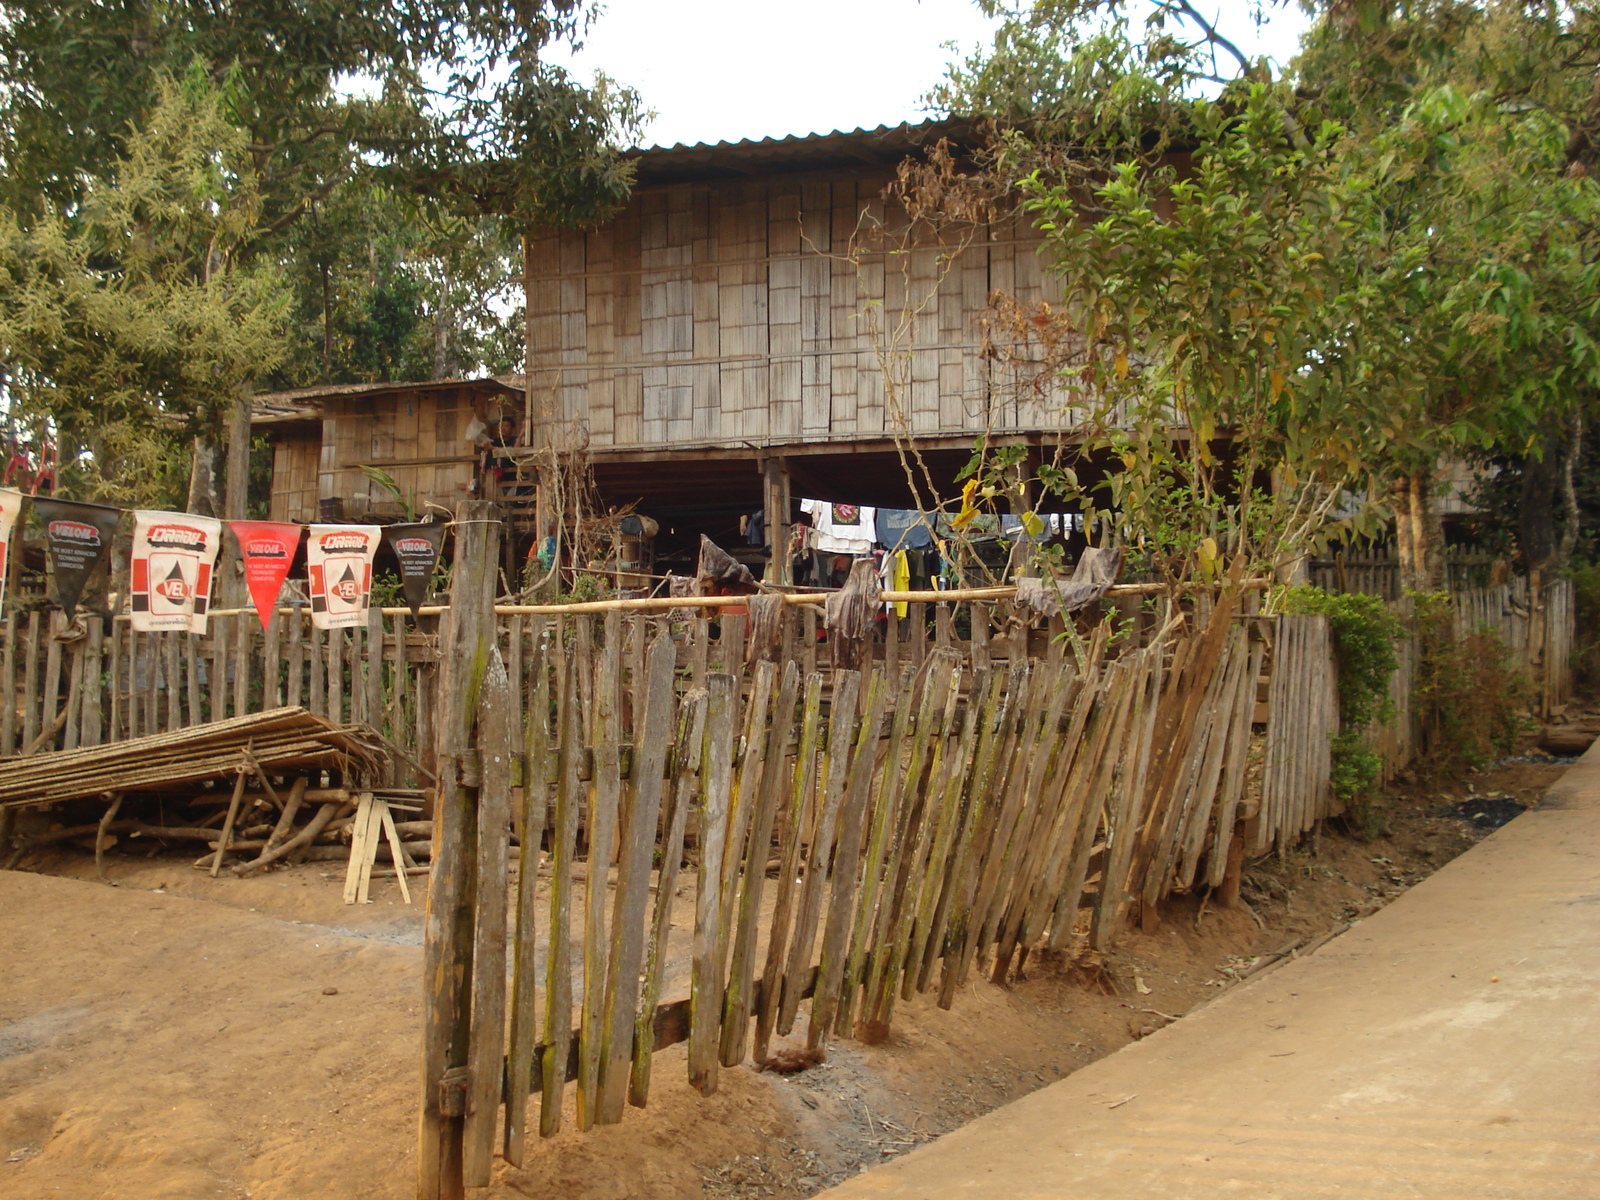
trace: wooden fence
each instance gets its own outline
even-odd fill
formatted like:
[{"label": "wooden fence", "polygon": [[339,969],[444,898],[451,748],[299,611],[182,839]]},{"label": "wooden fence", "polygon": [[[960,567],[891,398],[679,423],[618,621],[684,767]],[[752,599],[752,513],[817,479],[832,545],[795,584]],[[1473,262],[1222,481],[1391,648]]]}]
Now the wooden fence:
[{"label": "wooden fence", "polygon": [[[709,1093],[719,1073],[802,1029],[813,1048],[841,1030],[881,1036],[900,1002],[926,992],[947,1006],[975,970],[1003,982],[1042,948],[1109,947],[1125,919],[1152,924],[1165,898],[1206,886],[1234,896],[1246,853],[1286,847],[1338,807],[1328,781],[1329,737],[1337,730],[1336,684],[1326,617],[1258,617],[1254,595],[1224,592],[1182,608],[1165,600],[1119,627],[1030,629],[986,605],[913,605],[870,648],[832,645],[813,606],[785,606],[757,640],[745,615],[496,612],[486,591],[493,572],[463,570],[486,523],[468,524],[456,571],[463,590],[445,619],[374,613],[366,628],[323,635],[288,608],[264,632],[253,613],[215,613],[210,635],[138,635],[98,617],[69,632],[59,617],[12,616],[0,669],[17,702],[0,711],[0,753],[107,743],[289,703],[378,729],[395,749],[385,784],[436,789],[434,868],[427,927],[429,994],[421,1167],[424,1196],[486,1183],[495,1143],[520,1162],[530,1099],[539,1096],[538,1129],[547,1137],[562,1127],[565,1084],[573,1080],[578,1126],[618,1121],[625,1105],[647,1102],[654,1051],[686,1040],[690,1082]],[[1570,587],[1555,586],[1530,624],[1515,589],[1463,597],[1463,628],[1496,623],[1553,664],[1570,638]],[[860,669],[832,669],[835,652]]]},{"label": "wooden fence", "polygon": [[[1151,923],[1166,896],[1200,886],[1234,888],[1246,846],[1282,844],[1332,809],[1325,778],[1297,764],[1326,762],[1331,665],[1325,617],[1294,617],[1274,653],[1281,673],[1308,673],[1314,682],[1287,688],[1266,740],[1281,762],[1268,811],[1247,790],[1258,678],[1276,623],[1244,617],[1238,596],[1225,594],[1196,613],[1167,612],[1146,637],[1115,644],[1106,624],[1033,658],[986,639],[933,638],[921,651],[885,651],[855,671],[810,664],[786,636],[752,649],[736,616],[715,637],[698,621],[684,649],[666,620],[610,614],[526,618],[519,667],[509,667],[493,634],[456,615],[443,635],[448,704],[476,705],[476,743],[467,744],[468,717],[441,715],[441,807],[429,973],[433,1032],[424,1068],[423,1195],[487,1183],[495,1146],[520,1163],[530,1097],[539,1096],[539,1132],[558,1132],[569,1080],[579,1128],[618,1121],[626,1105],[647,1102],[653,1052],[686,1040],[690,1084],[710,1093],[721,1069],[768,1054],[773,1039],[803,1030],[811,1049],[842,1031],[881,1037],[898,1003],[925,992],[948,1006],[974,970],[1004,982],[1037,949],[1109,946],[1127,915]],[[521,756],[534,770],[517,798],[491,781],[491,766]],[[517,886],[506,890],[507,825],[518,827]],[[506,722],[508,679],[522,680],[520,723]],[[687,982],[687,998],[661,1005],[666,980],[676,969]],[[691,912],[673,913],[678,891],[693,894]]]}]

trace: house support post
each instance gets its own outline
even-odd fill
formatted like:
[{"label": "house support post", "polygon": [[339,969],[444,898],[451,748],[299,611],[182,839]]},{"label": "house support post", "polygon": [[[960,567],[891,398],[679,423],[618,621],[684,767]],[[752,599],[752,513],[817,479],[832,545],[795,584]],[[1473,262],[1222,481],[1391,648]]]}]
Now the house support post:
[{"label": "house support post", "polygon": [[764,521],[769,558],[764,576],[766,582],[783,585],[792,584],[791,565],[788,552],[790,533],[790,516],[792,504],[789,473],[786,459],[782,457],[770,457],[763,461],[763,493]]}]

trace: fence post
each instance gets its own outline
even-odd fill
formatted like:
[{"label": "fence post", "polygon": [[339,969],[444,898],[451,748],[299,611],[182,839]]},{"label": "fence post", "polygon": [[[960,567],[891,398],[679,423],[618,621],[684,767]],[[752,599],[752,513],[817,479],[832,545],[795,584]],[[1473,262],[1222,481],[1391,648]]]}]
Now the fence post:
[{"label": "fence post", "polygon": [[433,866],[425,924],[423,1079],[419,1125],[418,1200],[458,1200],[465,1195],[464,1147],[468,1100],[473,1091],[469,1070],[474,924],[478,888],[477,819],[483,777],[478,750],[478,701],[494,646],[494,600],[500,530],[497,510],[487,501],[467,501],[458,509],[451,595],[440,638],[441,684],[434,728],[437,780]]}]

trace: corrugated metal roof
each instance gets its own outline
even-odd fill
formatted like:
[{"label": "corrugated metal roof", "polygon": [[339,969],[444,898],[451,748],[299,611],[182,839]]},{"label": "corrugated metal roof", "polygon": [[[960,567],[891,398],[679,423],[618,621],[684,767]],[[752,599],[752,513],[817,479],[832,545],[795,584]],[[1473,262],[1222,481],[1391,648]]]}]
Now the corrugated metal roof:
[{"label": "corrugated metal roof", "polygon": [[974,127],[968,120],[934,119],[921,122],[781,137],[653,147],[627,152],[635,163],[640,184],[666,183],[846,166],[893,165],[943,137],[962,143],[973,139]]}]

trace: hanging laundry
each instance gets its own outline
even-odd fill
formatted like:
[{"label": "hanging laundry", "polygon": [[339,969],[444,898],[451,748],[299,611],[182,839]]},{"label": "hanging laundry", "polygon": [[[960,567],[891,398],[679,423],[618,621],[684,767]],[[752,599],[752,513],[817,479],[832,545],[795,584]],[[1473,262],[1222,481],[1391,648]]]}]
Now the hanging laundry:
[{"label": "hanging laundry", "polygon": [[934,515],[926,515],[915,509],[892,509],[878,508],[876,512],[876,536],[878,543],[890,550],[903,549],[919,549],[932,545],[934,538],[933,529]]},{"label": "hanging laundry", "polygon": [[870,641],[877,607],[878,581],[874,563],[869,558],[856,561],[843,588],[828,596],[825,605],[825,623],[832,651],[832,664],[836,669],[859,670],[870,660]]},{"label": "hanging laundry", "polygon": [[835,504],[818,500],[806,499],[801,501],[801,510],[811,515],[813,534],[812,544],[814,549],[825,554],[839,554],[862,555],[871,552],[876,535],[876,508],[847,504]]},{"label": "hanging laundry", "polygon": [[1018,578],[1016,601],[1019,610],[1048,618],[1064,612],[1074,612],[1101,598],[1113,584],[1121,568],[1121,547],[1090,548],[1084,551],[1070,580],[1048,582],[1035,578]]}]

